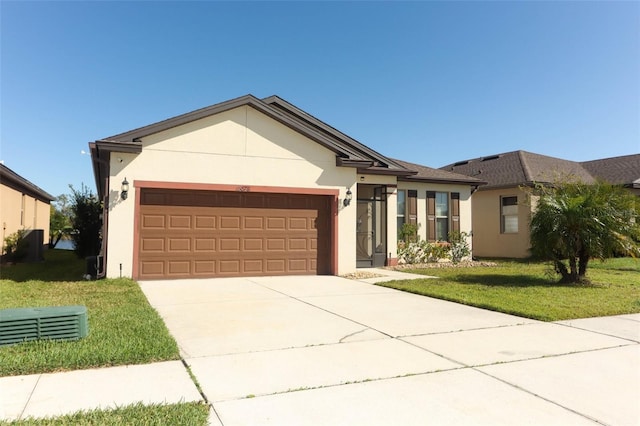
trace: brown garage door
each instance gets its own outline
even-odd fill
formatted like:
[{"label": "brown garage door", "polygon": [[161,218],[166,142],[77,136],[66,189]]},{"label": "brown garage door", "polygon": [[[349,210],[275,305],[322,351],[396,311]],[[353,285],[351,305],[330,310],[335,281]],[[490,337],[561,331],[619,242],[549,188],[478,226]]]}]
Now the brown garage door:
[{"label": "brown garage door", "polygon": [[299,274],[331,274],[330,199],[326,196],[288,194],[142,189],[139,214],[138,279],[161,279],[230,276],[290,275]]}]

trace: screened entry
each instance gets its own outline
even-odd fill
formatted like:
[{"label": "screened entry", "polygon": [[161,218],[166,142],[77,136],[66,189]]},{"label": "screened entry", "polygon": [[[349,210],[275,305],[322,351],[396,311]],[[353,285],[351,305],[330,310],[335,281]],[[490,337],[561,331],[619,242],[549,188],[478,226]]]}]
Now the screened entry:
[{"label": "screened entry", "polygon": [[386,258],[387,242],[386,225],[387,221],[386,212],[386,186],[374,185],[358,184],[357,195],[356,254],[357,267],[376,267],[385,266]]}]

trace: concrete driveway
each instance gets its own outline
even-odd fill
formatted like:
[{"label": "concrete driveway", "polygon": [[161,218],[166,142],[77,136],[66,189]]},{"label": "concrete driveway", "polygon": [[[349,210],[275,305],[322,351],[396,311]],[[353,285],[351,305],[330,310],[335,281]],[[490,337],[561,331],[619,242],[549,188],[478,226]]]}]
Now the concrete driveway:
[{"label": "concrete driveway", "polygon": [[328,276],[305,276],[188,280],[141,282],[141,287],[178,342],[184,358],[212,406],[211,424],[234,425],[273,425],[484,424],[520,424],[553,425],[585,424],[640,425],[640,315],[545,323],[392,290],[363,282]]}]

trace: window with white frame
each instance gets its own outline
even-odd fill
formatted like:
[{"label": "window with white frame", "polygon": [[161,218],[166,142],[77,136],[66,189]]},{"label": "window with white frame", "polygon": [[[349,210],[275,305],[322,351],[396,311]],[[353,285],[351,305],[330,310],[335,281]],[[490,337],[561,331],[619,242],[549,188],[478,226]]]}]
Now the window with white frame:
[{"label": "window with white frame", "polygon": [[402,227],[405,222],[406,212],[406,192],[403,190],[398,190],[397,193],[397,237],[399,241],[401,238],[401,233]]},{"label": "window with white frame", "polygon": [[501,233],[518,233],[518,203],[517,196],[506,196],[501,198]]},{"label": "window with white frame", "polygon": [[435,207],[436,233],[435,237],[436,241],[448,241],[449,227],[449,194],[445,192],[436,192],[435,197]]}]

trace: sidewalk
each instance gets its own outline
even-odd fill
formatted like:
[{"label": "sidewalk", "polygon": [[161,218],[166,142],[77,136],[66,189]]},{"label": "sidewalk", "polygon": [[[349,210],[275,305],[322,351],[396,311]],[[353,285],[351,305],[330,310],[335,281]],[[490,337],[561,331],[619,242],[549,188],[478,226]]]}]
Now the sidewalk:
[{"label": "sidewalk", "polygon": [[9,421],[34,417],[48,417],[69,414],[82,410],[115,408],[140,402],[150,404],[204,401],[181,361],[169,361],[151,364],[123,366],[107,368],[20,376],[0,377],[0,419]]}]

